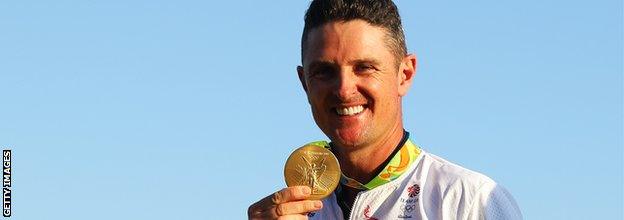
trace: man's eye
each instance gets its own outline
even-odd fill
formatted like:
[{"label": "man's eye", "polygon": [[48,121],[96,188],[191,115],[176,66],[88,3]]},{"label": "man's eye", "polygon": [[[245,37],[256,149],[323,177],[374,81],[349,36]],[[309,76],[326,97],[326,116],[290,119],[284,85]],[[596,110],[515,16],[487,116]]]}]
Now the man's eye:
[{"label": "man's eye", "polygon": [[327,78],[331,76],[333,71],[332,70],[331,68],[315,68],[310,71],[310,77],[315,78]]},{"label": "man's eye", "polygon": [[376,68],[371,65],[358,65],[356,66],[355,67],[355,71],[358,73],[366,73],[371,72],[376,70]]}]

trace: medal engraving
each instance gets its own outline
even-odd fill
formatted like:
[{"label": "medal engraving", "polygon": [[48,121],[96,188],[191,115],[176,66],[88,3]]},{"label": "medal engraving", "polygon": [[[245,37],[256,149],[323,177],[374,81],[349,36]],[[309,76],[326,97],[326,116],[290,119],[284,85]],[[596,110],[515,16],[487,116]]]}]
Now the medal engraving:
[{"label": "medal engraving", "polygon": [[284,173],[287,185],[289,186],[300,185],[308,185],[312,190],[312,194],[309,199],[321,199],[332,193],[339,181],[340,171],[337,160],[333,154],[328,150],[322,147],[310,145],[308,145],[298,149],[293,152],[286,163]]}]

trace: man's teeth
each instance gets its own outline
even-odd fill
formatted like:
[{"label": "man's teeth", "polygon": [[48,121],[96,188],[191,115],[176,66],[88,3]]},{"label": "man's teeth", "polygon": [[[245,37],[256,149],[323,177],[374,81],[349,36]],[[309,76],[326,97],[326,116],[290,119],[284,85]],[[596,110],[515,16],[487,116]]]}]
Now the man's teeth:
[{"label": "man's teeth", "polygon": [[344,115],[348,116],[357,114],[363,111],[364,109],[365,108],[361,105],[357,106],[354,106],[342,108],[339,107],[335,109],[338,115]]}]

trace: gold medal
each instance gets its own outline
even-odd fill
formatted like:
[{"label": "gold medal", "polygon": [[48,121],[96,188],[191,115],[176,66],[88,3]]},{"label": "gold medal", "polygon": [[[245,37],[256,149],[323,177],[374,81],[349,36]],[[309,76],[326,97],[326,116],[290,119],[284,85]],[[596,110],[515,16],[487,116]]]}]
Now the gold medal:
[{"label": "gold medal", "polygon": [[307,185],[313,190],[309,199],[318,200],[325,198],[333,192],[339,183],[341,173],[338,161],[332,152],[322,146],[312,145],[306,145],[297,149],[289,156],[284,169],[284,174],[287,186],[296,186]]}]

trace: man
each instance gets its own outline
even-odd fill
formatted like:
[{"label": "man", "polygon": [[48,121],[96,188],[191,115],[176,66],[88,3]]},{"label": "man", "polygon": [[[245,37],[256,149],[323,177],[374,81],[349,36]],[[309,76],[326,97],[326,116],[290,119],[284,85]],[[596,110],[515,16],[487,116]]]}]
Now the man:
[{"label": "man", "polygon": [[305,25],[302,38],[302,64],[297,71],[311,107],[315,122],[331,141],[328,147],[337,156],[343,175],[340,186],[333,194],[321,201],[306,200],[310,194],[310,188],[301,186],[285,188],[249,206],[248,215],[250,219],[504,219],[522,219],[521,214],[511,195],[486,176],[461,167],[422,150],[409,140],[409,133],[403,129],[401,99],[406,95],[415,75],[416,56],[407,54],[401,21],[396,7],[391,0],[313,0],[305,16]]}]

